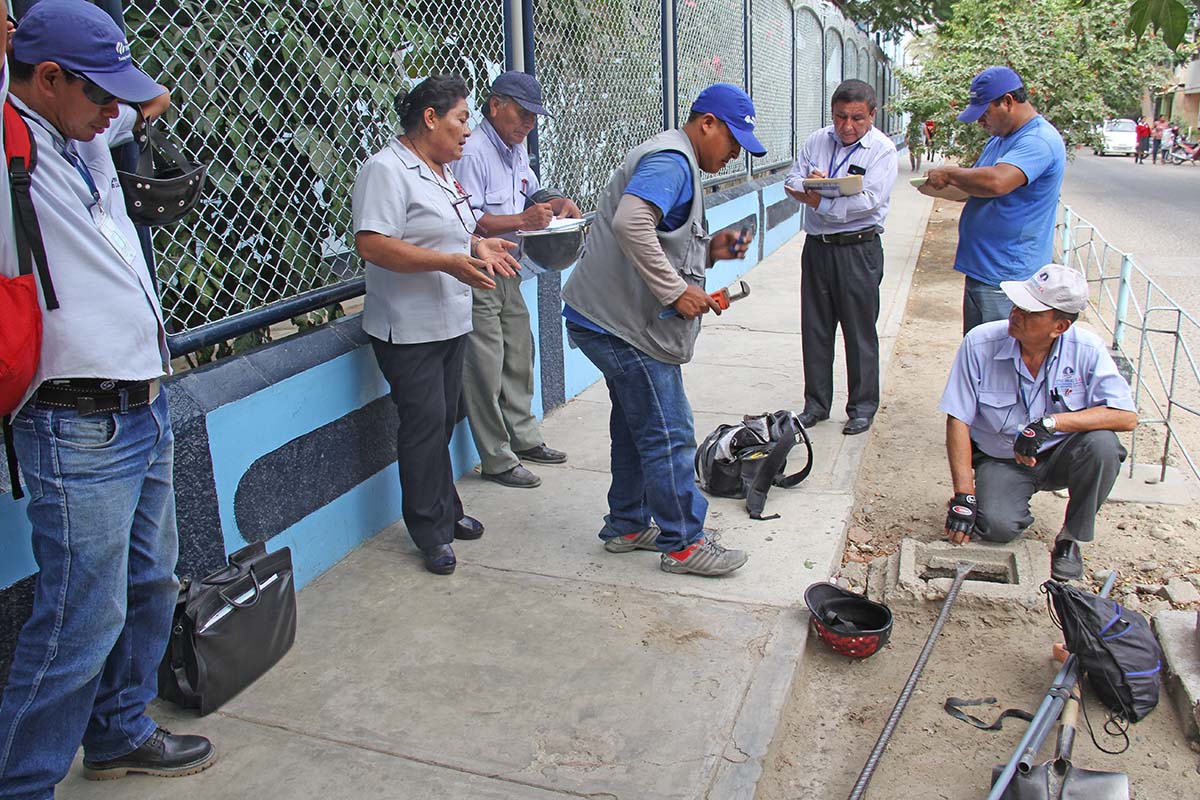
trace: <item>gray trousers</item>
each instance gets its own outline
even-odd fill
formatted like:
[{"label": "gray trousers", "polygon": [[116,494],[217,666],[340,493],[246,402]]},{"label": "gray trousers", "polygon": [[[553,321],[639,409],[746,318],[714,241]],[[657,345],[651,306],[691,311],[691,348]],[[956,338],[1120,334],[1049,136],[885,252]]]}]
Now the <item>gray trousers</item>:
[{"label": "gray trousers", "polygon": [[474,441],[481,459],[481,470],[488,474],[502,473],[516,466],[520,461],[514,452],[535,447],[543,441],[538,420],[531,410],[534,384],[533,367],[533,345],[529,312],[521,293],[521,278],[497,276],[495,290],[473,290],[473,329],[467,340],[463,393],[464,401]]},{"label": "gray trousers", "polygon": [[880,238],[858,244],[842,245],[827,244],[811,236],[806,238],[802,252],[801,311],[802,350],[805,384],[804,411],[820,417],[828,416],[832,405],[834,344],[837,326],[841,326],[845,345],[848,383],[846,412],[849,417],[873,417],[879,407],[879,349],[876,325],[880,305],[879,291],[884,265],[882,246]]},{"label": "gray trousers", "polygon": [[1026,467],[1008,459],[995,459],[978,451],[973,456],[978,514],[974,533],[980,538],[995,542],[1009,542],[1024,533],[1034,521],[1030,508],[1030,499],[1035,492],[1067,489],[1070,495],[1061,532],[1067,537],[1081,543],[1094,540],[1095,516],[1114,484],[1126,452],[1113,431],[1092,431],[1071,435],[1047,453],[1041,453],[1034,468]]}]

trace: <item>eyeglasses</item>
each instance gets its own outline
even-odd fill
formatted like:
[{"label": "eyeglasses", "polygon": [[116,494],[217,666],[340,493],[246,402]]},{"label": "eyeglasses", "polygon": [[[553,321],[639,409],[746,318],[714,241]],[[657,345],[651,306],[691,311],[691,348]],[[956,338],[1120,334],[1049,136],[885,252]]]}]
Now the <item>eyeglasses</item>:
[{"label": "eyeglasses", "polygon": [[[458,194],[453,193],[444,184],[435,181],[451,201],[452,206],[462,225],[468,234],[475,235],[478,224],[469,202],[471,195],[467,193],[458,181],[454,179],[454,188]],[[468,226],[460,210],[464,204],[474,225]]]},{"label": "eyeglasses", "polygon": [[64,73],[73,77],[83,82],[82,90],[86,98],[91,102],[99,106],[105,106],[119,99],[119,98],[101,87],[82,74],[70,69],[60,66]]}]

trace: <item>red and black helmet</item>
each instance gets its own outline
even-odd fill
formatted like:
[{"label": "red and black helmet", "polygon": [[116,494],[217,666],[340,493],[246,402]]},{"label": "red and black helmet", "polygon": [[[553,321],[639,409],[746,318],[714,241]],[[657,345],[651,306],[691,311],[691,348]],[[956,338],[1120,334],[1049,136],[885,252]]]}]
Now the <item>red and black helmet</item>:
[{"label": "red and black helmet", "polygon": [[872,655],[888,642],[893,625],[893,615],[888,607],[829,582],[812,584],[805,592],[805,602],[811,613],[812,625],[818,636],[836,652],[843,655],[860,658]]}]

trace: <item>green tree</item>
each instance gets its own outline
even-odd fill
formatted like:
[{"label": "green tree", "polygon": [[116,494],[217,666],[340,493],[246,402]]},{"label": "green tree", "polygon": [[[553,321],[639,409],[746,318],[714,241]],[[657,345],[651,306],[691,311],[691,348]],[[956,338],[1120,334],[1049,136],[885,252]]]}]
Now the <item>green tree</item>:
[{"label": "green tree", "polygon": [[932,119],[938,123],[935,142],[939,150],[972,162],[988,136],[979,126],[955,122],[955,116],[964,107],[971,78],[984,67],[997,64],[1010,66],[1021,75],[1029,91],[1031,102],[1062,134],[1070,152],[1075,145],[1094,142],[1096,124],[1135,106],[1141,93],[1174,57],[1159,37],[1152,35],[1138,42],[1124,24],[1124,0],[1097,0],[1082,8],[1071,0],[958,0],[953,19],[941,25],[922,43],[927,56],[912,68],[901,71],[902,93],[896,107],[921,119]]}]

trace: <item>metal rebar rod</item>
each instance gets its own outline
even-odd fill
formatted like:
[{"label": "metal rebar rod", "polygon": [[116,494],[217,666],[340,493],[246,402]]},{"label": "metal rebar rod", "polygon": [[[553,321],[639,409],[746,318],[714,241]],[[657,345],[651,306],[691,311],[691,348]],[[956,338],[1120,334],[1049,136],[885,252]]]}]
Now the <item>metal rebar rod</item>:
[{"label": "metal rebar rod", "polygon": [[865,792],[872,775],[909,700],[932,652],[936,640],[945,624],[964,580],[973,567],[974,563],[958,562],[955,578],[948,592],[941,610],[907,681],[849,796],[849,800],[860,800]]},{"label": "metal rebar rod", "polygon": [[[1000,800],[1017,770],[1020,762],[1032,746],[1034,754],[1038,750],[1065,703],[1065,697],[1058,690],[1064,685],[1068,693],[1077,681],[1078,675],[1077,661],[1074,655],[1069,655],[1063,664],[1051,687],[1009,761],[994,783],[987,800]],[[1117,575],[1113,570],[1102,586],[1099,596],[1107,597],[1114,585]]]}]

